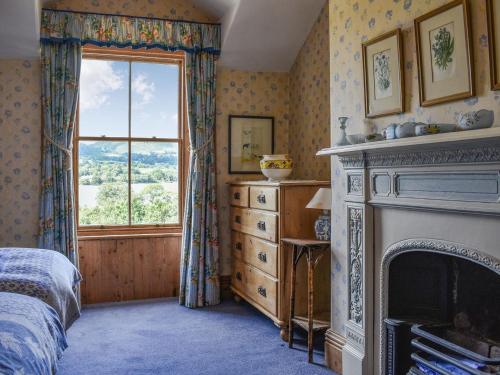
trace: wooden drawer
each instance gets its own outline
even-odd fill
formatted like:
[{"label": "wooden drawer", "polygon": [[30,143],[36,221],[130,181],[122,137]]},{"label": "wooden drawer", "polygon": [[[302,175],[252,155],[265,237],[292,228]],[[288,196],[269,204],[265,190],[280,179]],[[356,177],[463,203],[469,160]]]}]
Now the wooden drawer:
[{"label": "wooden drawer", "polygon": [[241,292],[246,293],[246,287],[247,283],[246,270],[247,266],[243,263],[235,259],[233,263],[233,268],[232,281],[231,279],[232,286],[239,290]]},{"label": "wooden drawer", "polygon": [[245,242],[243,254],[243,259],[244,261],[269,274],[274,277],[277,277],[277,261],[278,245],[274,244],[246,234],[245,238]]},{"label": "wooden drawer", "polygon": [[275,214],[253,210],[233,207],[231,210],[231,227],[232,229],[256,236],[272,242],[277,242],[278,216]]},{"label": "wooden drawer", "polygon": [[268,187],[251,186],[250,189],[250,200],[249,204],[251,208],[264,209],[262,210],[278,211],[278,188]]},{"label": "wooden drawer", "polygon": [[247,265],[246,268],[246,276],[247,288],[246,292],[250,298],[251,298],[273,315],[277,315],[277,282],[273,279],[257,269]]},{"label": "wooden drawer", "polygon": [[240,232],[232,231],[231,236],[231,243],[232,253],[234,257],[242,261],[245,248],[245,241],[246,237],[245,234],[244,234]]},{"label": "wooden drawer", "polygon": [[248,207],[249,201],[249,188],[246,186],[231,186],[230,189],[230,204],[234,206],[244,207]]}]

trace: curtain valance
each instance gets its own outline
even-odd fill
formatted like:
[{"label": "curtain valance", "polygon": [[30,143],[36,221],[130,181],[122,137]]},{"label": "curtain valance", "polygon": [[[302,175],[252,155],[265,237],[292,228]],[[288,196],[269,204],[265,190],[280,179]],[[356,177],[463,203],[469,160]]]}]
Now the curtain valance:
[{"label": "curtain valance", "polygon": [[144,18],[127,16],[100,14],[71,12],[43,9],[42,14],[40,39],[42,43],[73,42],[84,44],[92,44],[100,46],[110,46],[140,48],[159,48],[170,51],[176,51],[181,50],[190,53],[204,52],[216,55],[220,54],[221,37],[220,24],[212,24],[160,19]]}]

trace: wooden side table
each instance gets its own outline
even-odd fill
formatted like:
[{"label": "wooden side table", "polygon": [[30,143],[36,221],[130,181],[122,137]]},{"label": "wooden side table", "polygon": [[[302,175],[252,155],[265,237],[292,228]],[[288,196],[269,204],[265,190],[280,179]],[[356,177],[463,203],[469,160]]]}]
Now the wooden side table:
[{"label": "wooden side table", "polygon": [[[330,241],[324,241],[305,239],[283,238],[282,241],[285,245],[291,246],[293,251],[292,258],[291,281],[290,300],[289,323],[289,335],[288,342],[291,349],[293,346],[293,331],[295,324],[308,332],[308,362],[313,363],[313,340],[315,332],[325,332],[330,326],[329,322],[313,320],[314,313],[313,309],[314,303],[314,271],[316,266],[319,261],[327,252],[330,248]],[[295,316],[295,296],[296,268],[299,261],[304,254],[306,256],[308,273],[307,278],[308,300],[307,319]]]}]

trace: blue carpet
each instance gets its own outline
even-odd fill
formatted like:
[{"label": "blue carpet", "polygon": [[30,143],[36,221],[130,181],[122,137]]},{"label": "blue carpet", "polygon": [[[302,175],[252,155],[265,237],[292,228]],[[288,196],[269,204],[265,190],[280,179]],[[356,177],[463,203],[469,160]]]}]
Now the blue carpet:
[{"label": "blue carpet", "polygon": [[[84,309],[81,317],[68,331],[69,348],[65,351],[59,365],[59,374],[77,375],[82,374],[100,375],[111,374],[117,375],[128,374],[265,374],[333,374],[324,365],[323,352],[315,351],[315,364],[308,364],[303,338],[299,336],[294,349],[289,349],[287,344],[280,339],[279,331],[271,321],[244,302],[238,304],[229,300],[218,306],[192,310],[179,306],[176,299],[163,299],[132,303],[104,305]],[[322,349],[322,341],[318,341],[317,349]]]}]

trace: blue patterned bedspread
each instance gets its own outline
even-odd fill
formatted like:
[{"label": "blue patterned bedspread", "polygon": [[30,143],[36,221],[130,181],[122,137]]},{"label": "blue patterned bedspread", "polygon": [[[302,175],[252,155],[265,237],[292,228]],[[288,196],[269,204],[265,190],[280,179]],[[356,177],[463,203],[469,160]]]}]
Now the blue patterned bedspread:
[{"label": "blue patterned bedspread", "polygon": [[80,308],[76,292],[81,277],[78,271],[64,255],[52,250],[48,250],[25,248],[0,248],[0,292],[9,292],[22,294],[38,298],[45,302],[56,310],[63,325],[67,329],[80,315]]},{"label": "blue patterned bedspread", "polygon": [[19,294],[0,292],[0,375],[51,375],[57,372],[57,360],[61,357],[62,353],[67,346],[65,332],[54,309],[43,302],[35,298]]}]

